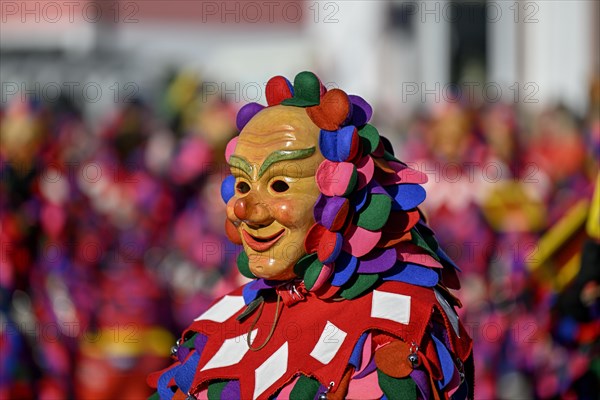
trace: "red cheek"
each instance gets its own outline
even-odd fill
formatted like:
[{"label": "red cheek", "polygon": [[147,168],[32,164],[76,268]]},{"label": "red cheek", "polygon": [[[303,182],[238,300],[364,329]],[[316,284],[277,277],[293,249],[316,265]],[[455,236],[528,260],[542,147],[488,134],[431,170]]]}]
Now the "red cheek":
[{"label": "red cheek", "polygon": [[281,200],[272,205],[271,211],[274,218],[281,224],[288,227],[300,226],[306,224],[307,214],[312,217],[312,207],[308,210],[302,210],[305,205],[297,201],[285,200]]}]

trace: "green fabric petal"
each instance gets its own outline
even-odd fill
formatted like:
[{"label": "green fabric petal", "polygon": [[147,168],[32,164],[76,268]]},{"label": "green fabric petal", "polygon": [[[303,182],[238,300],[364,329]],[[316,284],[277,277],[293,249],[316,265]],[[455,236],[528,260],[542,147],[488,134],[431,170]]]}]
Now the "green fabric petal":
[{"label": "green fabric petal", "polygon": [[228,383],[228,381],[218,381],[220,382],[210,383],[208,387],[207,396],[209,400],[220,400],[221,398],[221,394],[225,387]]},{"label": "green fabric petal", "polygon": [[250,270],[249,265],[249,260],[248,256],[245,251],[243,251],[238,255],[237,260],[237,266],[240,273],[244,276],[251,279],[256,279],[256,275],[255,277]]},{"label": "green fabric petal", "polygon": [[423,249],[435,259],[435,260],[440,261],[439,257],[422,236],[415,228],[414,228],[410,230],[412,237],[411,241],[415,244]]},{"label": "green fabric petal", "polygon": [[377,372],[379,385],[388,400],[415,400],[417,397],[417,391],[415,382],[410,378],[394,378],[382,372],[381,370],[377,369]]},{"label": "green fabric petal", "polygon": [[346,288],[340,292],[340,296],[344,298],[349,300],[358,297],[373,286],[379,279],[379,274],[358,274],[356,278],[352,282],[351,280],[350,286]]},{"label": "green fabric petal", "polygon": [[154,392],[151,396],[146,399],[148,400],[161,400],[159,395],[158,392]]},{"label": "green fabric petal", "polygon": [[363,154],[370,154],[377,149],[380,139],[379,133],[375,127],[369,124],[367,124],[359,129],[358,133],[361,138],[361,141],[363,145]]},{"label": "green fabric petal", "polygon": [[315,397],[320,386],[320,383],[316,379],[301,375],[290,393],[290,400],[313,400]]},{"label": "green fabric petal", "polygon": [[198,333],[195,333],[191,338],[185,341],[182,345],[184,347],[190,348],[191,349],[195,348],[194,343],[195,340],[198,335]]},{"label": "green fabric petal", "polygon": [[305,286],[309,291],[316,281],[324,265],[319,261],[316,253],[312,253],[303,257],[298,261],[294,267],[294,271],[296,275],[303,278]]},{"label": "green fabric petal", "polygon": [[392,205],[391,197],[379,194],[368,195],[367,202],[358,216],[356,223],[357,226],[372,231],[379,231],[385,224],[389,217]]}]

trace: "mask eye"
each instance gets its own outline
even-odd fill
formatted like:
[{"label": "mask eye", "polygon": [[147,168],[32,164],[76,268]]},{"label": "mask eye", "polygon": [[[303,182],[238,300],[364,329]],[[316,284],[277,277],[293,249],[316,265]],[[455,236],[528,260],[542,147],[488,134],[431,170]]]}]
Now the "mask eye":
[{"label": "mask eye", "polygon": [[275,180],[271,185],[271,189],[276,192],[278,193],[282,193],[287,191],[289,189],[289,185],[284,181],[280,180]]},{"label": "mask eye", "polygon": [[237,183],[236,188],[239,193],[244,194],[248,193],[250,191],[250,187],[248,183],[242,181]]}]

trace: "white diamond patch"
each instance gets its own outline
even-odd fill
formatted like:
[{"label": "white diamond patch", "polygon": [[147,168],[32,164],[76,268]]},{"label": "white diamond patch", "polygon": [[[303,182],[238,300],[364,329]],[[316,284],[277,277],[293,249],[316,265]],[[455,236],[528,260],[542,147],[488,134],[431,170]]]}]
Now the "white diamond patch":
[{"label": "white diamond patch", "polygon": [[[247,342],[247,334],[243,334],[243,335],[225,340],[223,344],[215,354],[201,370],[205,370],[227,366],[233,365],[239,363],[249,349]],[[251,332],[251,343],[257,335],[257,328]]]},{"label": "white diamond patch", "polygon": [[317,343],[310,354],[315,359],[324,364],[328,364],[335,356],[342,345],[347,334],[347,333],[342,330],[329,321],[327,323]]},{"label": "white diamond patch", "polygon": [[284,375],[288,367],[288,343],[286,342],[261,365],[255,370],[255,385],[253,397],[255,399]]},{"label": "white diamond patch", "polygon": [[232,296],[226,295],[219,301],[193,321],[209,320],[221,323],[227,320],[240,310],[240,309],[246,305],[242,296]]},{"label": "white diamond patch", "polygon": [[375,318],[381,318],[391,320],[403,324],[409,324],[411,311],[411,297],[404,295],[380,291],[374,290],[372,299],[371,316]]}]

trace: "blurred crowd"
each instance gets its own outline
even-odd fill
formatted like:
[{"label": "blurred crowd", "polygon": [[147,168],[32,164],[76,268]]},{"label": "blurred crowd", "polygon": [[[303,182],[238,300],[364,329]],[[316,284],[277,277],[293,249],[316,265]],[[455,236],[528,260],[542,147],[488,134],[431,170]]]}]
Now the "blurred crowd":
[{"label": "blurred crowd", "polygon": [[[235,113],[242,104],[232,104],[218,94],[207,94],[198,75],[180,72],[165,82],[162,98],[152,102],[140,99],[122,105],[99,126],[88,126],[79,107],[66,98],[50,103],[13,101],[0,111],[1,140],[0,157],[0,298],[0,398],[81,399],[144,398],[149,394],[144,377],[169,362],[168,354],[179,333],[217,297],[242,283],[234,262],[240,248],[228,242],[224,233],[224,207],[219,194],[221,179],[228,174],[224,161],[224,146],[235,133]],[[600,159],[600,87],[597,81],[590,89],[590,112],[582,119],[560,105],[529,116],[516,105],[492,104],[476,106],[458,103],[441,105],[430,112],[415,115],[410,121],[381,121],[393,131],[382,132],[395,141],[399,158],[429,175],[424,211],[444,247],[462,269],[462,318],[475,341],[476,398],[579,398],[586,393],[598,394],[598,301],[578,315],[568,315],[556,305],[577,279],[572,255],[579,254],[586,238],[584,221],[590,207]]]}]

